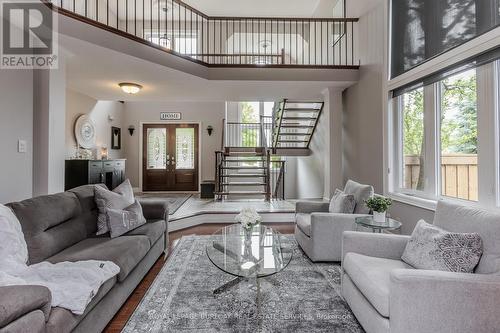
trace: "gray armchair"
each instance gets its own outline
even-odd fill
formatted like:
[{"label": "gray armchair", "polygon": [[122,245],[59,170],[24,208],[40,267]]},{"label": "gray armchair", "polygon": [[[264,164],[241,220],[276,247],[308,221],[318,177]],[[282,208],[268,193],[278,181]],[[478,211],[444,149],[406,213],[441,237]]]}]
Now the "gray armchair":
[{"label": "gray armchair", "polygon": [[348,232],[343,233],[343,256],[342,293],[358,320],[367,332],[402,332],[407,333],[450,332],[498,332],[500,325],[500,213],[490,212],[474,208],[460,206],[439,201],[435,216],[434,224],[446,230],[457,232],[478,232],[483,240],[483,255],[474,274],[457,273],[414,269],[400,260],[410,236]]},{"label": "gray armchair", "polygon": [[51,309],[51,295],[48,288],[40,286],[5,286],[0,288],[0,333],[45,332],[46,325]]},{"label": "gray armchair", "polygon": [[354,195],[356,202],[354,214],[345,214],[329,213],[329,203],[317,202],[308,202],[302,201],[296,203],[296,217],[295,238],[300,246],[312,261],[340,261],[342,256],[342,235],[345,230],[354,230],[356,217],[365,216],[369,213],[369,209],[365,206],[364,201],[373,195],[373,187],[369,185],[363,185],[349,180],[344,189],[345,193]]}]

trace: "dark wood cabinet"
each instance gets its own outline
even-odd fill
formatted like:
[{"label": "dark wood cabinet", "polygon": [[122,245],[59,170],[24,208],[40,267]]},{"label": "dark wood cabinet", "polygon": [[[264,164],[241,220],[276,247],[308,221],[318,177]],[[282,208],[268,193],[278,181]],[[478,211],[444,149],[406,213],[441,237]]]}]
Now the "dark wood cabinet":
[{"label": "dark wood cabinet", "polygon": [[113,189],[122,183],[125,179],[125,159],[119,159],[117,160],[66,160],[65,165],[65,191],[82,185],[104,183],[109,189]]}]

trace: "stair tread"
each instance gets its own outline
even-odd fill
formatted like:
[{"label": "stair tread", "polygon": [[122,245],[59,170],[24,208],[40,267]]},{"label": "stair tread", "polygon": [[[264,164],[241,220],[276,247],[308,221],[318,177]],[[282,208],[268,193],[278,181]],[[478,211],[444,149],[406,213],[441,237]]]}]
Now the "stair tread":
[{"label": "stair tread", "polygon": [[247,170],[256,169],[262,170],[263,169],[267,169],[267,167],[261,166],[223,166],[220,168],[225,169],[243,169]]},{"label": "stair tread", "polygon": [[320,112],[321,109],[313,108],[286,108],[283,110],[287,111],[296,112]]},{"label": "stair tread", "polygon": [[215,194],[220,195],[264,195],[268,194],[264,191],[225,191],[223,192],[215,192]]},{"label": "stair tread", "polygon": [[309,140],[279,140],[278,143],[305,143],[309,142]]},{"label": "stair tread", "polygon": [[263,178],[267,176],[264,174],[228,174],[224,175],[220,175],[221,177],[228,178],[242,178],[249,177],[256,178],[256,177]]},{"label": "stair tread", "polygon": [[282,123],[281,128],[314,128],[314,126],[310,125],[295,125],[283,124]]},{"label": "stair tread", "polygon": [[267,184],[263,182],[232,182],[230,183],[222,183],[222,185],[227,186],[263,186]]},{"label": "stair tread", "polygon": [[282,120],[316,120],[319,118],[315,117],[282,117]]}]

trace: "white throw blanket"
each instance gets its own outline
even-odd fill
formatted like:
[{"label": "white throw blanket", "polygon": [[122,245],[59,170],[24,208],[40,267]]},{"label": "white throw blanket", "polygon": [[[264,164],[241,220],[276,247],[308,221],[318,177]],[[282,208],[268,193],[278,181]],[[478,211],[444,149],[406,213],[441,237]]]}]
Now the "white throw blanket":
[{"label": "white throw blanket", "polygon": [[97,261],[63,262],[55,264],[44,262],[29,266],[27,265],[28,255],[27,247],[19,221],[8,207],[0,205],[0,286],[19,285],[39,285],[47,287],[52,293],[52,306],[65,308],[78,315],[84,313],[85,309],[102,285],[108,280],[119,273],[120,269],[116,264],[106,261]]}]

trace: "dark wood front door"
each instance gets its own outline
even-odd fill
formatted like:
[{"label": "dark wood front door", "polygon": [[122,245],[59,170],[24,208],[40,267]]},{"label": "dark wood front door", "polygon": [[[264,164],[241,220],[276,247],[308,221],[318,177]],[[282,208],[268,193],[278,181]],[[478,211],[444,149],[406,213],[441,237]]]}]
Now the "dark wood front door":
[{"label": "dark wood front door", "polygon": [[198,191],[199,160],[198,151],[198,135],[199,125],[195,124],[152,124],[143,126],[143,191]]}]

